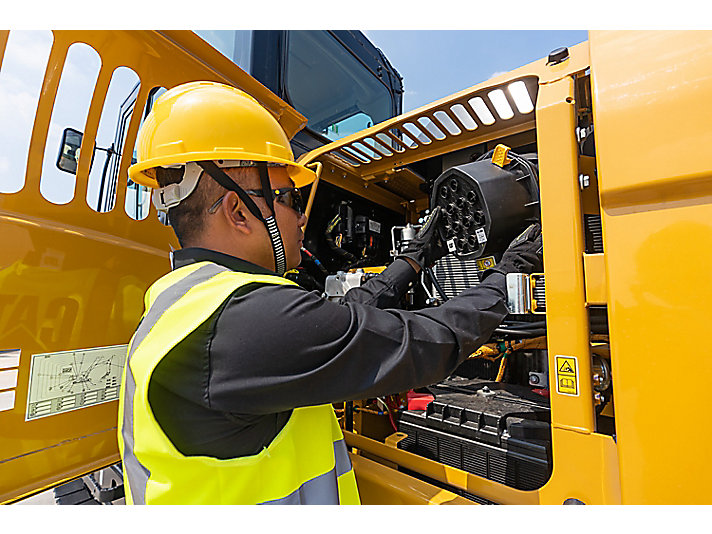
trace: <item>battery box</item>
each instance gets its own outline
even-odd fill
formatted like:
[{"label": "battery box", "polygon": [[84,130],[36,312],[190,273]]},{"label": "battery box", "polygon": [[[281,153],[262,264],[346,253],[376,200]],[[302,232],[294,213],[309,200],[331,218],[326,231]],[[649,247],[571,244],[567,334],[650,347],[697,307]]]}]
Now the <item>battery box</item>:
[{"label": "battery box", "polygon": [[436,398],[423,410],[408,410],[401,413],[398,424],[398,430],[409,435],[398,443],[399,448],[520,490],[532,490],[540,487],[549,479],[552,469],[549,401],[533,392],[531,388],[476,379],[469,379],[454,377],[426,389]]}]

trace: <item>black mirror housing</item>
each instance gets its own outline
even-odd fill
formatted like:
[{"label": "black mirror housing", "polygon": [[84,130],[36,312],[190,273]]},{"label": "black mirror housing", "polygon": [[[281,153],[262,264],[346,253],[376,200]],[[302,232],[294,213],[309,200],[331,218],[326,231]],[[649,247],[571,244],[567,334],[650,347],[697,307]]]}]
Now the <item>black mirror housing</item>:
[{"label": "black mirror housing", "polygon": [[71,128],[65,128],[63,134],[58,157],[56,164],[59,169],[72,174],[76,174],[79,160],[81,143],[83,137],[83,133]]}]

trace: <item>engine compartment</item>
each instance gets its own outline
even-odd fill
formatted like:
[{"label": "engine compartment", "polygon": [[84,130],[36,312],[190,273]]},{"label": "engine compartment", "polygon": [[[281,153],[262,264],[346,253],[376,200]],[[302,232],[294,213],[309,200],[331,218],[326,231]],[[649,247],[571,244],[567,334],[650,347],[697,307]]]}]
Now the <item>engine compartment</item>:
[{"label": "engine compartment", "polygon": [[[321,291],[326,298],[337,299],[384,269],[415,235],[432,209],[442,209],[438,230],[450,253],[414,282],[400,303],[404,310],[438,306],[481,281],[482,273],[499,262],[509,243],[532,223],[540,222],[539,169],[535,128],[521,134],[501,137],[412,162],[404,168],[420,179],[419,189],[428,199],[409,217],[330,183],[321,184],[316,193],[317,211],[309,219],[301,267],[292,277],[307,288]],[[547,340],[546,273],[507,275],[507,306],[510,312],[485,344],[468,357],[446,380],[418,389],[336,406],[343,428],[413,454],[519,490],[530,491],[542,487],[551,476],[553,465],[550,397],[553,393],[572,394],[587,377],[579,375],[572,360],[553,358],[560,370],[551,368]],[[588,305],[596,432],[615,436],[606,305]],[[596,255],[604,251],[591,142],[590,110],[584,90],[589,82],[585,76],[578,85],[580,100],[579,131],[579,164],[594,187],[581,183],[585,254]],[[393,465],[399,470],[482,504],[490,501],[420,472]]]}]

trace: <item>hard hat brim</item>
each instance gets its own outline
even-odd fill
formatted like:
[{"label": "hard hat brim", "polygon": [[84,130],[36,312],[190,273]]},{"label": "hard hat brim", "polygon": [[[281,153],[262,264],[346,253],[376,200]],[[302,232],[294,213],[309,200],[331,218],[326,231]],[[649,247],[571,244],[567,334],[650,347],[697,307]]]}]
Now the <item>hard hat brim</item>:
[{"label": "hard hat brim", "polygon": [[157,167],[183,165],[189,162],[201,161],[234,160],[246,160],[272,162],[286,165],[288,174],[296,186],[300,188],[313,183],[316,177],[315,172],[295,162],[275,157],[265,158],[264,155],[256,154],[227,152],[223,154],[214,151],[202,153],[188,153],[178,162],[174,156],[153,158],[130,166],[128,170],[129,178],[134,182],[152,189],[156,189],[160,187],[155,179],[144,172]]}]

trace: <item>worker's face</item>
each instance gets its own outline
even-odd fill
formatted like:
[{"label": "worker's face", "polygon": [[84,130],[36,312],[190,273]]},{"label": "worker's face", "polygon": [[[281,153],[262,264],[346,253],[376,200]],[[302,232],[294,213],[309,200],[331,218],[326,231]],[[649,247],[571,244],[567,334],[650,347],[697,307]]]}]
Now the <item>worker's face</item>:
[{"label": "worker's face", "polygon": [[[301,262],[301,249],[304,238],[304,234],[302,228],[306,223],[306,218],[304,214],[299,213],[291,207],[275,199],[274,206],[275,216],[282,239],[285,250],[287,269],[292,269],[298,266]],[[273,189],[293,188],[294,184],[284,167],[270,167],[269,172],[270,182]],[[261,204],[266,205],[264,199],[260,198]]]},{"label": "worker's face", "polygon": [[[297,267],[301,261],[301,248],[304,237],[302,228],[306,223],[306,217],[287,205],[275,199],[273,204],[275,218],[283,243],[285,251],[286,265],[288,270]],[[253,223],[257,245],[260,249],[258,255],[260,259],[259,264],[268,267],[273,264],[273,255],[271,243],[268,232],[261,222],[254,218]],[[227,169],[227,174],[236,179],[243,189],[250,190],[262,190],[258,170],[254,168],[244,168],[242,169]],[[285,168],[281,167],[268,167],[271,189],[293,188],[294,185]],[[260,209],[264,217],[268,217],[270,212],[264,197],[250,196]],[[251,217],[245,209],[245,215]]]}]

